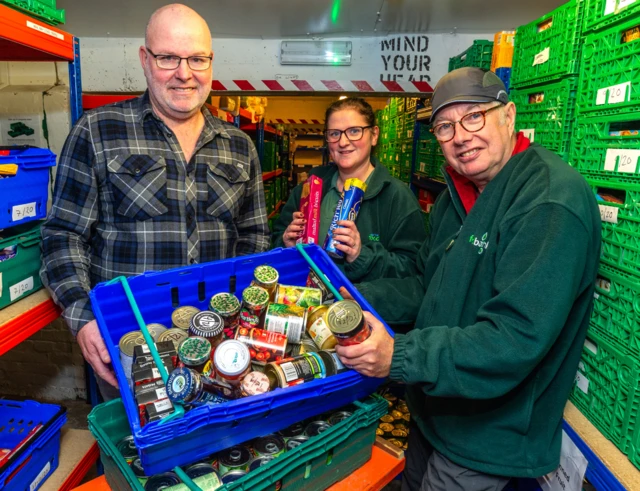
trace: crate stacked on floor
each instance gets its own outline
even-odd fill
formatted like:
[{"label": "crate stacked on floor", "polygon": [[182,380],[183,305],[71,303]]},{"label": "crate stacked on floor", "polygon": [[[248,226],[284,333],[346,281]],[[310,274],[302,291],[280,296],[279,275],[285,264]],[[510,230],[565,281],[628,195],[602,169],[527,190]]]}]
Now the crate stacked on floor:
[{"label": "crate stacked on floor", "polygon": [[444,180],[442,170],[446,163],[441,146],[434,136],[429,130],[429,126],[422,123],[419,127],[419,132],[417,144],[418,146],[416,154],[416,163],[415,172],[420,176],[440,180]]},{"label": "crate stacked on floor", "polygon": [[494,39],[493,50],[490,70],[494,72],[503,81],[508,92],[510,89],[510,83],[513,60],[515,31],[501,31],[495,34]]},{"label": "crate stacked on floor", "polygon": [[417,99],[399,97],[390,99],[389,105],[377,113],[377,121],[380,128],[380,136],[378,144],[377,156],[380,161],[389,171],[392,176],[397,178],[409,184],[411,177],[413,146],[413,136],[415,121]]},{"label": "crate stacked on floor", "polygon": [[449,59],[449,72],[462,67],[477,67],[489,70],[491,67],[494,44],[492,41],[484,40],[474,40],[472,46],[460,54]]},{"label": "crate stacked on floor", "polygon": [[640,466],[640,424],[638,412],[640,408],[640,166],[638,162],[640,155],[640,62],[640,3],[631,3],[621,0],[584,0],[584,39],[579,78],[575,90],[577,116],[570,151],[570,162],[587,180],[596,195],[602,218],[602,243],[601,260],[594,298],[594,310],[571,398],[576,407],[639,468]]},{"label": "crate stacked on floor", "polygon": [[511,80],[510,98],[517,107],[516,130],[521,131],[533,142],[538,143],[555,152],[568,162],[576,110],[576,90],[578,79],[582,42],[584,0],[573,0],[534,21],[518,28],[516,32]]}]

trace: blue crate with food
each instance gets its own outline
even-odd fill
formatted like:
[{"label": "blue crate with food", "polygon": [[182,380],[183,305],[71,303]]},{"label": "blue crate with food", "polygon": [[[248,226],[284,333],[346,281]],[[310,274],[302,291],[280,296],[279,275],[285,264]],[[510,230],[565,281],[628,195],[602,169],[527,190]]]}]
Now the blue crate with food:
[{"label": "blue crate with food", "polygon": [[0,211],[0,229],[6,228],[45,218],[47,213],[49,174],[50,168],[54,166],[56,157],[51,151],[45,149],[26,147],[0,147]]},{"label": "blue crate with food", "polygon": [[[146,472],[153,474],[192,462],[230,446],[286,427],[302,415],[309,417],[335,409],[371,394],[383,380],[363,376],[343,366],[332,349],[337,344],[351,344],[363,341],[371,333],[361,311],[375,312],[324,251],[316,245],[308,245],[159,272],[153,272],[126,279],[121,278],[99,285],[89,293],[99,327],[112,360],[137,451]],[[337,290],[344,286],[355,301],[343,300]]]},{"label": "blue crate with food", "polygon": [[46,479],[57,469],[59,460],[61,428],[66,421],[66,408],[57,405],[44,404],[29,400],[23,401],[0,400],[0,489],[7,491],[22,491],[26,489],[33,491],[39,489]]}]

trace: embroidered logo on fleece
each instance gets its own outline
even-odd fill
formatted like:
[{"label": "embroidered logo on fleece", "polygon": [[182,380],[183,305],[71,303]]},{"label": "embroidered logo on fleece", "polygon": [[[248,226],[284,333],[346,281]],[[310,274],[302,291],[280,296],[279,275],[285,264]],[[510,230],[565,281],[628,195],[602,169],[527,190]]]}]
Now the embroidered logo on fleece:
[{"label": "embroidered logo on fleece", "polygon": [[469,243],[472,243],[474,247],[478,248],[478,254],[482,254],[486,250],[488,249],[489,243],[487,240],[488,236],[488,233],[486,233],[480,238],[476,237],[475,235],[471,235],[469,239]]},{"label": "embroidered logo on fleece", "polygon": [[380,238],[379,234],[369,234],[369,241],[378,242],[380,242]]}]

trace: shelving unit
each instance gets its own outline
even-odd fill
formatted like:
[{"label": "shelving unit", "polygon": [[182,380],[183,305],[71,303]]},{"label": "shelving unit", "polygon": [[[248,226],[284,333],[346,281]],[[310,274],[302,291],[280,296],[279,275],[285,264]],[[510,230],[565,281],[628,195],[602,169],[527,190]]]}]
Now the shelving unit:
[{"label": "shelving unit", "polygon": [[63,427],[61,431],[61,442],[59,463],[58,467],[43,484],[39,491],[68,491],[77,487],[82,481],[91,467],[95,464],[99,457],[99,450],[98,445],[89,430],[69,429]]}]

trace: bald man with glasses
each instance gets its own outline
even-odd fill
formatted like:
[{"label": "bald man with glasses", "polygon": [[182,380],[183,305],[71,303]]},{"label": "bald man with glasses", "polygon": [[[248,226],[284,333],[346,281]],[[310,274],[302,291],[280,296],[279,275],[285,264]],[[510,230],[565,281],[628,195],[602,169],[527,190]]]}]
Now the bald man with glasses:
[{"label": "bald man with glasses", "polygon": [[141,97],[86,112],[71,131],[60,156],[51,213],[43,227],[43,262],[41,276],[81,348],[85,358],[95,370],[102,395],[106,400],[119,396],[110,360],[97,326],[88,296],[88,291],[98,283],[120,275],[129,276],[152,270],[161,270],[265,251],[270,246],[260,164],[255,147],[248,136],[233,126],[214,118],[204,105],[211,89],[213,52],[210,31],[204,19],[191,9],[181,4],[170,4],[152,13],[145,32],[145,45],[140,47],[139,55],[148,88]]}]

